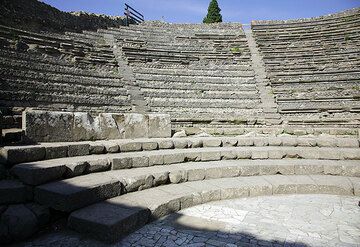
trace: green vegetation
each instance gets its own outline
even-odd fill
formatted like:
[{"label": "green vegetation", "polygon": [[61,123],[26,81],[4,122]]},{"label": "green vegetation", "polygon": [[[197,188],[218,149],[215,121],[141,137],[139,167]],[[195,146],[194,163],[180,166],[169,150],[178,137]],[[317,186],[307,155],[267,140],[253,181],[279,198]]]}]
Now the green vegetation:
[{"label": "green vegetation", "polygon": [[347,41],[351,39],[349,35],[345,35],[345,39],[344,37],[345,41]]},{"label": "green vegetation", "polygon": [[239,47],[234,47],[230,48],[230,50],[233,54],[237,54],[241,55],[242,51]]},{"label": "green vegetation", "polygon": [[217,0],[211,0],[210,4],[209,4],[207,16],[203,19],[203,23],[217,23],[222,22],[222,16],[220,12],[221,10],[219,7]]}]

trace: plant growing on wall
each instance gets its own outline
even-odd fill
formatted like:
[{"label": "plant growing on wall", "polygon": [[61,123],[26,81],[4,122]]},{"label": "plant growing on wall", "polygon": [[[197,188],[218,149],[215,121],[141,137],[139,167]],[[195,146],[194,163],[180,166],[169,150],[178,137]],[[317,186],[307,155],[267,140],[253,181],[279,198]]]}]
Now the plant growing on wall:
[{"label": "plant growing on wall", "polygon": [[209,4],[207,16],[203,19],[203,23],[215,23],[222,22],[222,16],[220,12],[221,10],[218,4],[217,0],[211,0],[210,4]]}]

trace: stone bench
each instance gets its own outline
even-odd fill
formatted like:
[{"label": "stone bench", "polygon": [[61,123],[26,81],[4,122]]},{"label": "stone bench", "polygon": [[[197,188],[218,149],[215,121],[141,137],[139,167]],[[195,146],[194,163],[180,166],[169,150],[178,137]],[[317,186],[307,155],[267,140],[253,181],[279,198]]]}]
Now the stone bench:
[{"label": "stone bench", "polygon": [[174,184],[222,178],[274,175],[278,174],[285,175],[330,175],[356,177],[360,177],[360,169],[357,161],[330,161],[308,160],[287,160],[233,161],[227,161],[223,161],[179,164],[163,166],[156,166],[144,168],[140,168],[91,174],[50,183],[35,187],[34,192],[34,199],[36,202],[61,211],[70,212],[105,199],[108,199],[120,195],[159,186],[170,183]]},{"label": "stone bench", "polygon": [[[18,146],[8,146],[1,148],[1,152],[2,162],[11,165],[20,163],[63,158],[99,154],[157,150],[168,149],[200,148],[209,146],[209,143],[214,143],[215,147],[248,146],[285,146],[290,147],[301,146],[326,147],[355,148],[359,147],[359,139],[355,138],[345,138],[341,137],[337,138],[329,136],[327,137],[300,137],[288,135],[283,137],[267,136],[258,137],[240,136],[245,133],[245,128],[212,129],[206,127],[204,130],[213,134],[220,135],[240,135],[235,137],[228,136],[214,137],[194,137],[172,138],[130,139],[87,142],[42,143],[38,145]],[[266,135],[282,134],[284,130],[275,128],[266,130],[260,129],[260,133]],[[300,134],[305,135],[309,133],[314,133],[314,130],[308,132],[299,130],[293,130],[289,129],[285,131],[294,134]],[[338,129],[338,133],[342,135],[341,130],[346,134],[356,134],[351,129],[347,130]],[[333,129],[324,129],[322,133],[330,133],[335,134],[336,128],[333,132],[329,132]],[[247,132],[259,130],[250,128]]]},{"label": "stone bench", "polygon": [[[268,159],[314,159],[337,160],[360,160],[360,148],[310,147],[312,143],[305,142],[302,146],[297,147],[261,146],[256,147],[252,146],[228,147],[213,147],[219,145],[220,140],[210,141],[204,143],[204,148],[158,150],[152,151],[116,153],[96,155],[91,155],[56,159],[18,164],[13,167],[10,172],[27,184],[36,185],[63,178],[68,177],[80,176],[89,173],[102,171],[111,169],[113,170],[152,166],[157,165],[165,165],[195,161],[213,161],[225,159],[253,159],[257,160]],[[174,143],[168,142],[164,142],[165,147],[171,148]],[[250,141],[245,138],[243,145],[251,145]],[[324,142],[324,146],[332,143]],[[131,146],[128,148],[136,148]]]},{"label": "stone bench", "polygon": [[360,182],[359,178],[348,177],[340,177],[316,175],[306,176],[289,176],[274,175],[268,176],[216,179],[208,181],[202,181],[190,182],[183,184],[169,185],[119,196],[78,210],[72,213],[69,218],[68,226],[76,231],[87,234],[94,238],[107,242],[114,242],[143,226],[150,221],[157,219],[185,208],[212,201],[254,196],[284,194],[310,194],[312,193],[350,195],[359,195],[359,186]]}]

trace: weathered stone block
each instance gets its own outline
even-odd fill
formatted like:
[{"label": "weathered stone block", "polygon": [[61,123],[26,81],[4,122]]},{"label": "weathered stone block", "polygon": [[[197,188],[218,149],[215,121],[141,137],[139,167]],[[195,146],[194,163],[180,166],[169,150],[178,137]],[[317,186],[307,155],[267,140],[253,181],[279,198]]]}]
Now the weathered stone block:
[{"label": "weathered stone block", "polygon": [[269,156],[268,151],[253,150],[252,153],[252,154],[251,158],[254,159],[268,159]]},{"label": "weathered stone block", "polygon": [[171,137],[171,122],[170,115],[166,114],[149,114],[149,121],[148,119],[149,125],[149,130],[148,137],[151,138],[167,138]]},{"label": "weathered stone block", "polygon": [[238,138],[237,141],[238,141],[237,146],[253,146],[254,144],[254,139],[250,137],[248,138]]},{"label": "weathered stone block", "polygon": [[121,139],[126,138],[125,136],[125,132],[126,130],[124,126],[126,125],[125,121],[126,117],[126,115],[122,114],[100,113],[98,117],[97,116],[94,123],[95,127],[96,135],[96,139]]},{"label": "weathered stone block", "polygon": [[174,148],[174,144],[172,140],[159,140],[158,143],[159,149],[172,149]]},{"label": "weathered stone block", "polygon": [[149,166],[159,165],[163,165],[164,163],[164,156],[160,154],[158,155],[149,155]]},{"label": "weathered stone block", "polygon": [[106,142],[104,146],[105,146],[105,149],[106,153],[116,153],[120,151],[119,146],[119,145],[113,142]]},{"label": "weathered stone block", "polygon": [[69,112],[56,112],[36,111],[33,110],[29,111],[23,111],[23,127],[25,131],[27,138],[35,142],[59,142],[73,140],[74,118],[74,114]]},{"label": "weathered stone block", "polygon": [[64,176],[68,178],[75,177],[75,176],[79,176],[85,173],[85,172],[88,168],[89,165],[88,164],[86,161],[75,161],[75,162],[68,164],[66,164],[66,168],[67,168],[65,173]]},{"label": "weathered stone block", "polygon": [[221,151],[221,159],[228,160],[238,159],[237,158],[237,152],[235,151]]},{"label": "weathered stone block", "polygon": [[223,147],[227,147],[236,146],[238,142],[238,140],[234,138],[230,138],[222,140],[223,146]]},{"label": "weathered stone block", "polygon": [[201,161],[214,161],[219,160],[221,159],[221,155],[220,151],[214,151],[212,152],[202,152],[201,155]]},{"label": "weathered stone block", "polygon": [[263,146],[268,146],[269,144],[268,140],[266,139],[268,138],[260,137],[256,137],[252,140],[254,141],[254,146],[262,147]]},{"label": "weathered stone block", "polygon": [[198,162],[196,161],[201,161],[201,152],[188,152],[190,153],[186,153],[186,160],[189,161],[193,161]]},{"label": "weathered stone block", "polygon": [[132,158],[127,157],[125,158],[113,158],[111,163],[112,165],[112,170],[126,169],[131,168],[132,168],[133,163],[132,162]]},{"label": "weathered stone block", "polygon": [[178,171],[174,171],[170,172],[169,177],[169,179],[171,183],[176,183],[174,184],[179,183],[186,182],[187,180],[187,171],[185,170],[180,170]]},{"label": "weathered stone block", "polygon": [[171,164],[180,163],[184,162],[185,158],[185,155],[182,153],[176,153],[174,154],[165,154],[163,155],[164,159],[164,164]]},{"label": "weathered stone block", "polygon": [[268,140],[269,146],[281,146],[282,144],[282,139],[277,137],[269,137]]},{"label": "weathered stone block", "polygon": [[45,158],[45,152],[46,152],[44,147],[31,146],[27,147],[15,147],[7,146],[9,147],[4,147],[0,149],[0,153],[1,159],[5,162],[9,164],[16,164],[26,162],[36,161],[41,160]]},{"label": "weathered stone block", "polygon": [[195,169],[193,170],[188,170],[187,172],[188,178],[187,176],[187,181],[196,181],[203,180],[205,177],[205,170],[203,169]]},{"label": "weathered stone block", "polygon": [[203,146],[203,142],[202,139],[198,138],[198,139],[193,138],[189,140],[189,147],[194,148],[198,148]]},{"label": "weathered stone block", "polygon": [[89,155],[89,151],[90,145],[87,143],[84,143],[80,144],[72,144],[68,146],[68,157],[80,156],[84,156]]},{"label": "weathered stone block", "polygon": [[62,158],[67,157],[68,153],[68,146],[64,145],[53,145],[49,146],[45,146],[45,158],[46,160],[51,159]]},{"label": "weathered stone block", "polygon": [[148,151],[151,150],[156,150],[158,147],[158,143],[156,142],[143,142],[142,145],[142,150]]},{"label": "weathered stone block", "polygon": [[221,139],[220,139],[204,138],[203,141],[203,147],[220,147],[222,143]]},{"label": "weathered stone block", "polygon": [[188,148],[188,140],[184,139],[173,139],[173,141],[175,149],[181,149]]},{"label": "weathered stone block", "polygon": [[142,147],[142,143],[140,142],[130,142],[128,143],[119,143],[120,151],[123,152],[128,152],[141,151]]},{"label": "weathered stone block", "polygon": [[146,115],[134,113],[128,113],[130,114],[125,114],[124,126],[125,130],[125,134],[124,138],[130,139],[139,138],[147,138],[149,135],[149,117]]},{"label": "weathered stone block", "polygon": [[359,146],[359,140],[352,138],[338,138],[337,141],[337,146],[340,147],[341,147],[358,148]]},{"label": "weathered stone block", "polygon": [[141,156],[137,157],[133,157],[132,160],[132,167],[136,168],[137,167],[148,167],[149,165],[149,158],[145,156]]},{"label": "weathered stone block", "polygon": [[105,153],[105,147],[103,143],[101,142],[90,142],[89,145],[89,153],[92,154],[101,154]]},{"label": "weathered stone block", "polygon": [[237,159],[250,159],[252,156],[251,151],[241,150],[236,150]]},{"label": "weathered stone block", "polygon": [[83,112],[75,112],[74,115],[74,125],[72,131],[72,141],[77,141],[94,140],[98,138],[97,134],[100,130],[99,129],[99,124],[98,119],[94,119],[89,113]]},{"label": "weathered stone block", "polygon": [[282,146],[289,146],[293,147],[297,146],[297,138],[289,137],[281,137],[282,142]]},{"label": "weathered stone block", "polygon": [[297,139],[297,146],[310,147],[315,147],[317,142],[316,141],[315,139],[311,138],[301,138],[301,137]]},{"label": "weathered stone block", "polygon": [[327,137],[319,137],[317,140],[317,145],[320,147],[336,147],[336,140],[335,138]]},{"label": "weathered stone block", "polygon": [[111,163],[109,159],[105,158],[103,159],[91,160],[87,161],[86,173],[90,173],[97,172],[106,171],[110,169],[111,165]]}]

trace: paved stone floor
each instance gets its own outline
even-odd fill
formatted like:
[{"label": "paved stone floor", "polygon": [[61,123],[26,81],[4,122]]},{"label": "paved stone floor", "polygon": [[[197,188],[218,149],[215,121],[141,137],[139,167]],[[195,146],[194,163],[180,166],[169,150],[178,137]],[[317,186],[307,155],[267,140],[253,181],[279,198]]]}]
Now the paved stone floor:
[{"label": "paved stone floor", "polygon": [[[157,221],[142,228],[114,246],[187,246],[191,247],[210,246],[330,246],[360,246],[360,209],[358,205],[360,197],[335,196],[331,195],[285,195],[281,196],[260,197],[239,199],[209,203],[184,210]],[[88,239],[68,231],[48,234],[40,237],[19,246],[107,246],[99,242]]]}]

